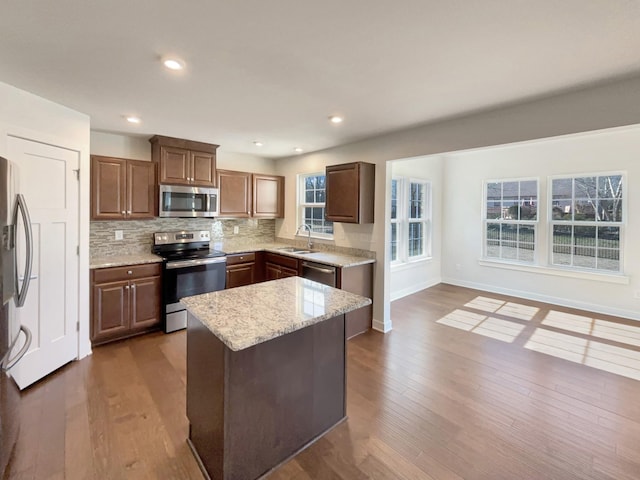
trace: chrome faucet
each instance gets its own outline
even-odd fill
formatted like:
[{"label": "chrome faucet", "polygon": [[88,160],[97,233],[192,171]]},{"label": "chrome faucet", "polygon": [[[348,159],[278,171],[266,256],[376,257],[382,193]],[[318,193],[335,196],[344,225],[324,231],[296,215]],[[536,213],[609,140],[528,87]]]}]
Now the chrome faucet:
[{"label": "chrome faucet", "polygon": [[296,231],[295,235],[298,235],[301,229],[306,228],[308,232],[308,243],[307,248],[310,250],[312,248],[311,233],[312,230],[310,225],[306,224],[303,224],[299,225]]}]

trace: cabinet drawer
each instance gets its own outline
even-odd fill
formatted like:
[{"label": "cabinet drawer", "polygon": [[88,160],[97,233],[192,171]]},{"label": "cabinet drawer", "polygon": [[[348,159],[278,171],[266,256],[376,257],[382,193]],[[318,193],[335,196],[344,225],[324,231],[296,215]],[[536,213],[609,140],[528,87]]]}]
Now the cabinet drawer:
[{"label": "cabinet drawer", "polygon": [[272,253],[267,252],[265,260],[268,262],[293,269],[297,271],[298,269],[298,259],[294,258]]},{"label": "cabinet drawer", "polygon": [[254,252],[249,253],[245,253],[239,254],[227,255],[227,265],[231,265],[250,262],[254,262],[256,260],[256,256]]},{"label": "cabinet drawer", "polygon": [[139,278],[155,276],[160,275],[162,267],[160,263],[155,263],[153,264],[135,265],[129,266],[105,268],[101,269],[95,269],[93,272],[93,279],[94,283],[104,283]]}]

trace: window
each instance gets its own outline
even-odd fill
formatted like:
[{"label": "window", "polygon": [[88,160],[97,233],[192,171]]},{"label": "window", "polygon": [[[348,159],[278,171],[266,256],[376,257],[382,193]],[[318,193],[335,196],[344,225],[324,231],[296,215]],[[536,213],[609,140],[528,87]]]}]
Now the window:
[{"label": "window", "polygon": [[552,235],[551,261],[552,265],[615,272],[621,272],[620,249],[621,230],[623,225],[623,176],[619,174],[606,175],[578,176],[555,178],[551,179],[551,210],[550,214]]},{"label": "window", "polygon": [[535,253],[538,195],[538,180],[524,180],[492,181],[486,183],[485,194],[485,229],[484,254],[486,258],[527,263],[533,263],[535,259]]},{"label": "window", "polygon": [[431,218],[430,183],[420,180],[412,180],[405,178],[393,178],[391,185],[391,234],[390,251],[392,263],[399,263],[430,256],[430,230]]},{"label": "window", "polygon": [[301,224],[311,225],[312,235],[316,237],[333,238],[333,222],[325,220],[325,202],[326,188],[325,175],[320,173],[314,174],[299,175],[299,219]]}]

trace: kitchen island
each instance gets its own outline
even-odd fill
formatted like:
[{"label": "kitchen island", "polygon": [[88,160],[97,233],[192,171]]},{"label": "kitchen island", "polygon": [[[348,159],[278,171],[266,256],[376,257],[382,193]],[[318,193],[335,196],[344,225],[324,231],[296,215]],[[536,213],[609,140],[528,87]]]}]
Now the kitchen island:
[{"label": "kitchen island", "polygon": [[255,479],[265,474],[318,438],[346,417],[345,380],[346,348],[345,337],[345,313],[370,305],[370,299],[297,277],[281,279],[182,299],[188,310],[187,345],[187,415],[190,423],[189,442],[203,470],[212,479]]}]

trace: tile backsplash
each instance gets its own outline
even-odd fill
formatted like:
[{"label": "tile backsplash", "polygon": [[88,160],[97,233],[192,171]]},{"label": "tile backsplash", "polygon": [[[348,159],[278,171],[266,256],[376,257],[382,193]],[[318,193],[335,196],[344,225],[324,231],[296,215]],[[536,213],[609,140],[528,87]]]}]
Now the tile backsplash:
[{"label": "tile backsplash", "polygon": [[[241,238],[245,241],[260,243],[273,242],[275,237],[275,219],[240,219],[164,218],[157,218],[152,220],[108,221],[92,221],[90,225],[90,253],[92,257],[145,253],[150,253],[153,243],[152,236],[154,232],[188,230],[207,230],[211,231],[212,242],[231,240],[235,238]],[[120,229],[123,234],[123,240],[115,240],[115,231]],[[234,227],[238,227],[238,233],[234,235]]]}]

